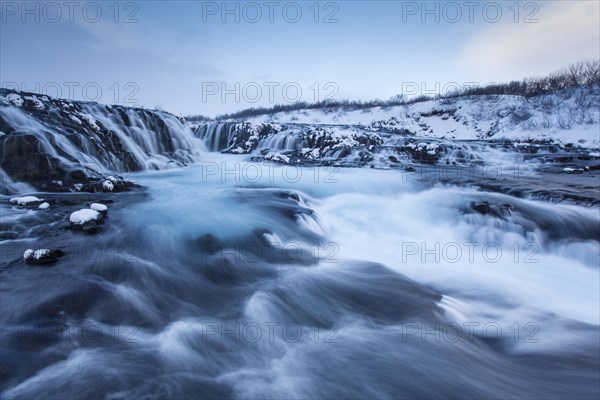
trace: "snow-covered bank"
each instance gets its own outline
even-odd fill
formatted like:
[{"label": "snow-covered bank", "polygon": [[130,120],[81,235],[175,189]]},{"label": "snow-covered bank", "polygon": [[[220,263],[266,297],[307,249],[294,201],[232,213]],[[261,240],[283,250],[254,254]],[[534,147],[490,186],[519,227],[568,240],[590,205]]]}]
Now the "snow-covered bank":
[{"label": "snow-covered bank", "polygon": [[356,110],[346,110],[338,108],[288,111],[251,117],[244,122],[255,123],[296,124],[354,126],[378,132],[386,132],[446,139],[473,140],[507,140],[523,142],[540,141],[574,145],[586,148],[600,148],[600,87],[594,86],[565,90],[551,94],[529,97],[510,95],[483,95],[434,100],[405,105],[389,107],[375,107]]}]

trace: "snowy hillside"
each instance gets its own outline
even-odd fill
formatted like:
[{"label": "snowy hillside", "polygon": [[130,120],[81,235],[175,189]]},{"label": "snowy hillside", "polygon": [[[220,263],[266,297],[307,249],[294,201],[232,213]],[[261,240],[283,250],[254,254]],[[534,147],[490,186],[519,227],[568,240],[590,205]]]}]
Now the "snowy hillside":
[{"label": "snowy hillside", "polygon": [[322,125],[348,125],[379,132],[396,133],[443,139],[476,140],[507,140],[521,142],[540,141],[574,145],[585,148],[598,148],[600,144],[600,88],[595,86],[568,90],[529,98],[511,95],[467,96],[448,99],[433,100],[406,105],[387,107],[376,107],[358,110],[328,109],[300,110],[261,115],[246,119],[245,122],[256,123],[267,122],[280,124],[284,123]]}]

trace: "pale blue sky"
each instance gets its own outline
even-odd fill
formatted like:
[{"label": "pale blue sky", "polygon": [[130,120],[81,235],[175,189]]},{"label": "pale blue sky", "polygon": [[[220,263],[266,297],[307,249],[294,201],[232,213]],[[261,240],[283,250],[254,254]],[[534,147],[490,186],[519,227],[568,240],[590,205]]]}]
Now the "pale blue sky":
[{"label": "pale blue sky", "polygon": [[[335,92],[334,98],[366,99],[387,98],[401,92],[431,91],[474,82],[483,84],[548,73],[579,59],[600,59],[600,15],[598,1],[570,1],[544,2],[492,2],[488,1],[458,2],[343,1],[318,3],[319,14],[315,23],[315,1],[293,2],[282,1],[228,2],[225,7],[239,11],[222,16],[224,2],[164,1],[128,2],[75,2],[72,11],[61,2],[41,3],[2,2],[0,80],[5,88],[19,85],[22,89],[78,99],[95,99],[107,103],[125,103],[133,101],[150,108],[157,106],[176,113],[213,115],[255,106],[265,106],[293,101],[299,88],[305,101],[317,100]],[[323,23],[329,14],[339,22]],[[303,14],[292,24],[297,7]],[[254,24],[257,9],[263,13]],[[223,99],[222,88],[231,90]],[[497,16],[497,4],[501,6],[501,15]],[[424,7],[433,12],[424,15]],[[102,14],[96,15],[98,5]]]}]

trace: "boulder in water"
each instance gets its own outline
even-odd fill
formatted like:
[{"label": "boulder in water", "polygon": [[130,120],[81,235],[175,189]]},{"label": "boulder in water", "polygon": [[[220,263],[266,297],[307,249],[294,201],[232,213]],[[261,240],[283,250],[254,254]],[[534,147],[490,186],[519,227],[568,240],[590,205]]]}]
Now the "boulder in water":
[{"label": "boulder in water", "polygon": [[479,213],[483,215],[489,214],[491,210],[489,203],[487,201],[484,201],[480,202],[472,202],[471,207],[474,210]]},{"label": "boulder in water", "polygon": [[37,250],[29,249],[24,252],[23,258],[25,262],[29,264],[40,265],[48,264],[56,262],[58,258],[62,256],[64,252],[60,250],[41,249]]},{"label": "boulder in water", "polygon": [[90,209],[83,209],[72,213],[70,217],[71,228],[74,230],[81,231],[87,234],[94,234],[99,233],[100,229],[99,224],[103,223],[104,215],[96,210]]}]

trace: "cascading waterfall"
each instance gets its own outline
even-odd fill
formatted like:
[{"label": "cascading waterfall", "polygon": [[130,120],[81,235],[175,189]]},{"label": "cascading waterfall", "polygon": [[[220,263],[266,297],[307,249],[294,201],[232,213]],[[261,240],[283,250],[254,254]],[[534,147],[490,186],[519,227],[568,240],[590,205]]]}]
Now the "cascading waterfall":
[{"label": "cascading waterfall", "polygon": [[194,132],[195,136],[201,139],[206,143],[206,147],[211,151],[220,151],[228,149],[228,148],[233,137],[234,131],[237,123],[231,122],[227,122],[223,123],[204,123],[199,125]]},{"label": "cascading waterfall", "polygon": [[[39,187],[41,181],[58,180],[70,180],[72,171],[80,170],[87,175],[96,173],[103,175],[153,169],[162,169],[199,161],[204,148],[200,140],[194,137],[190,129],[171,113],[118,106],[107,106],[94,103],[85,103],[23,95],[24,102],[14,103],[4,98],[0,103],[0,130],[4,133],[0,137],[0,164],[5,173],[14,180],[30,182]],[[11,99],[20,96],[13,93]]]}]

